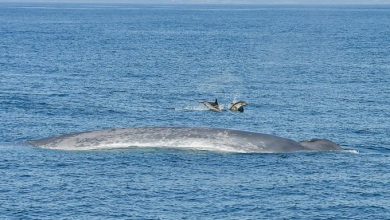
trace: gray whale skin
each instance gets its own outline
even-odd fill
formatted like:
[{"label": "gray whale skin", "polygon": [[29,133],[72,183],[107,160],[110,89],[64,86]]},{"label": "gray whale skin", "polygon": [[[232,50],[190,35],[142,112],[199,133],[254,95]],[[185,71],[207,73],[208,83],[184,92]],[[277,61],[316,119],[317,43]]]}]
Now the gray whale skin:
[{"label": "gray whale skin", "polygon": [[217,151],[226,152],[251,153],[274,153],[326,151],[337,151],[344,150],[337,144],[325,139],[314,139],[306,141],[297,142],[293,140],[272,135],[243,131],[213,128],[191,128],[169,127],[153,127],[149,128],[125,128],[86,132],[64,135],[56,137],[32,141],[28,142],[34,146],[50,149],[65,150],[92,150],[137,147],[166,148],[173,148]]}]

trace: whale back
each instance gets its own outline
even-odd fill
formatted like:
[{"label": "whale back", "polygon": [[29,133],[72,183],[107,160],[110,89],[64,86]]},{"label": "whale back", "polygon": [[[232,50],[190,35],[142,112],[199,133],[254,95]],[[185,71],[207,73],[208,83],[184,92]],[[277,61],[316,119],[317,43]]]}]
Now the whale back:
[{"label": "whale back", "polygon": [[149,147],[156,148],[175,148],[226,152],[247,153],[280,153],[316,150],[312,147],[306,147],[310,144],[301,144],[293,140],[272,135],[243,131],[213,128],[200,128],[154,127],[152,128],[138,128],[116,129],[86,132],[65,135],[33,141],[29,141],[32,145],[44,148],[62,150],[96,150],[122,148],[136,147],[141,148]]},{"label": "whale back", "polygon": [[329,140],[325,139],[310,139],[312,140],[308,140],[299,142],[301,145],[309,150],[324,151],[332,151],[341,150],[342,148],[337,144]]}]

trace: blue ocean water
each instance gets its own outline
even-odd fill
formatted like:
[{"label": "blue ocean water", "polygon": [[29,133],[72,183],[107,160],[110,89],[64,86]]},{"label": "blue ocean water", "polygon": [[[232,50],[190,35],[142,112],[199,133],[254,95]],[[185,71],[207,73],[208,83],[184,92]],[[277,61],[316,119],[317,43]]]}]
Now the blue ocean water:
[{"label": "blue ocean water", "polygon": [[[3,4],[0,10],[0,218],[7,219],[294,219],[390,219],[390,122],[390,8],[385,6],[294,7],[282,6],[204,6],[32,4]],[[26,141],[68,133],[113,128],[144,126],[172,126],[228,128],[272,134],[296,140],[327,138],[359,153],[237,154],[191,150],[157,149],[130,149],[78,152],[46,150],[29,146]],[[216,99],[226,107],[234,100],[244,100],[250,103],[243,114],[230,112],[216,113],[205,111],[198,101]]]}]

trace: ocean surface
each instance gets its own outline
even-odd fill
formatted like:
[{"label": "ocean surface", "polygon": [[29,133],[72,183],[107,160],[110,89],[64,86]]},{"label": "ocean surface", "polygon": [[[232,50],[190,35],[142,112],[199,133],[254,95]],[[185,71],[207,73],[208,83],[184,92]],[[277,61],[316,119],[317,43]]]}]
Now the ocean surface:
[{"label": "ocean surface", "polygon": [[[0,219],[390,219],[390,6],[276,6],[129,5],[53,4],[1,4],[0,11]],[[113,128],[150,127],[156,126],[225,128],[271,134],[296,140],[327,137],[351,152],[266,154],[148,148],[134,147],[116,150],[70,151],[49,150],[30,146],[27,141],[70,133]],[[244,100],[249,103],[244,113],[223,112],[217,113],[208,111],[198,102],[216,99],[227,109],[232,101]]]}]

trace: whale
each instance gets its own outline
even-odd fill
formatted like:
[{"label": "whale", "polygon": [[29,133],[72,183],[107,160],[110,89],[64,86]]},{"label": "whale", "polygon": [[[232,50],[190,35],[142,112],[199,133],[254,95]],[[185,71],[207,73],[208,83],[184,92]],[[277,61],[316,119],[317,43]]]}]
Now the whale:
[{"label": "whale", "polygon": [[343,150],[338,144],[326,139],[314,139],[298,142],[291,139],[281,137],[273,135],[246,131],[217,128],[166,127],[144,127],[142,128],[122,128],[84,132],[68,134],[36,140],[29,141],[30,144],[36,147],[58,150],[75,151],[116,149],[125,148],[164,148],[185,149],[220,152],[249,153],[281,153],[339,151]]}]

